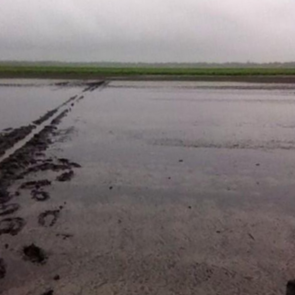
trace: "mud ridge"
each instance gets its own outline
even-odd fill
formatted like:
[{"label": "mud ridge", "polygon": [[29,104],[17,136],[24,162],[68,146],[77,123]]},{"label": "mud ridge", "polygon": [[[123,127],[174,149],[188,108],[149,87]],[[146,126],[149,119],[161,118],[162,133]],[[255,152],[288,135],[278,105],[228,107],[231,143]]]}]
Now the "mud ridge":
[{"label": "mud ridge", "polygon": [[38,172],[45,171],[53,171],[57,172],[70,169],[71,168],[79,168],[82,166],[81,165],[66,159],[62,159],[66,161],[57,160],[55,163],[53,159],[47,159],[45,160],[39,159],[37,164],[31,166],[24,171],[24,172],[19,175],[19,178],[23,178],[25,175]]},{"label": "mud ridge", "polygon": [[33,181],[29,181],[24,183],[20,186],[20,189],[34,189],[32,188],[38,189],[42,187],[51,185],[51,181],[50,181],[46,179],[42,179],[42,180]]},{"label": "mud ridge", "polygon": [[108,83],[106,80],[92,81],[91,82],[86,80],[85,81],[77,80],[75,81],[66,81],[56,82],[52,84],[51,85],[59,87],[84,87],[84,92],[89,91],[93,91],[98,88],[98,87],[107,85]]},{"label": "mud ridge", "polygon": [[98,81],[96,82],[92,82],[86,83],[87,87],[82,91],[85,92],[89,91],[91,92],[95,90],[101,86],[103,86],[107,84],[106,81]]},{"label": "mud ridge", "polygon": [[64,110],[64,111],[51,121],[50,125],[51,125],[52,128],[52,125],[58,125],[61,121],[63,118],[64,117],[66,116],[69,111],[70,110]]},{"label": "mud ridge", "polygon": [[74,174],[74,173],[71,169],[70,171],[62,173],[61,175],[57,176],[56,180],[60,182],[70,181],[73,178]]},{"label": "mud ridge", "polygon": [[0,216],[2,216],[12,214],[18,210],[19,210],[20,206],[21,205],[15,204],[4,204],[0,205]]},{"label": "mud ridge", "polygon": [[0,165],[0,169],[2,173],[2,180],[6,183],[13,180],[20,179],[24,177],[24,171],[31,165],[37,164],[35,158],[39,153],[44,151],[47,149],[48,145],[52,143],[50,137],[52,133],[55,129],[55,126],[46,126],[41,132],[37,134],[28,142],[20,149],[3,161]]},{"label": "mud ridge", "polygon": [[33,190],[31,193],[33,199],[37,200],[38,201],[45,201],[49,199],[50,197],[49,193],[44,191],[37,190]]},{"label": "mud ridge", "polygon": [[39,125],[46,121],[47,120],[55,114],[59,109],[59,107],[57,107],[57,108],[47,112],[46,114],[42,116],[38,119],[32,122],[36,125]]},{"label": "mud ridge", "polygon": [[60,214],[60,210],[47,210],[39,215],[38,219],[38,223],[42,226],[47,227],[51,227],[56,223],[58,218],[59,218]]},{"label": "mud ridge", "polygon": [[77,95],[71,97],[63,103],[62,106],[69,104],[70,102],[75,100],[77,97]]},{"label": "mud ridge", "polygon": [[23,139],[31,133],[35,127],[34,125],[30,125],[26,126],[23,126],[19,128],[14,129],[8,133],[0,134],[0,156],[4,155],[4,154],[6,150],[11,148],[18,142]]},{"label": "mud ridge", "polygon": [[17,217],[15,218],[7,218],[0,221],[0,235],[5,234],[9,234],[13,236],[16,235],[22,230],[26,223],[25,222],[23,218]]}]

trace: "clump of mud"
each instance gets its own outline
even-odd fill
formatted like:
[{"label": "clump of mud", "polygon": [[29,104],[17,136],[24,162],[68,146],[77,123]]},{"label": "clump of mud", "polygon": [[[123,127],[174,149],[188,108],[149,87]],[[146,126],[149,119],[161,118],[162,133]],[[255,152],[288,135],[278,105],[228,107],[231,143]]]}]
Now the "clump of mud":
[{"label": "clump of mud", "polygon": [[24,219],[19,217],[14,217],[16,218],[7,218],[0,221],[0,235],[5,234],[16,235],[22,230],[25,225],[25,223]]},{"label": "clump of mud", "polygon": [[41,294],[44,295],[53,295],[54,293],[54,291],[52,290],[48,290],[50,291],[47,291]]},{"label": "clump of mud", "polygon": [[28,260],[34,263],[44,264],[47,260],[47,256],[44,251],[39,247],[34,244],[30,244],[32,245],[26,246],[23,249],[23,251],[24,259]]},{"label": "clump of mud", "polygon": [[77,168],[81,168],[81,165],[77,163],[73,162],[72,162],[69,160],[65,158],[59,158],[58,161],[62,163],[67,167],[69,168],[72,167]]},{"label": "clump of mud", "polygon": [[37,200],[38,201],[45,201],[49,199],[50,197],[49,193],[44,191],[37,190],[33,190],[31,193],[33,199]]},{"label": "clump of mud", "polygon": [[51,181],[50,181],[46,179],[42,179],[42,180],[35,181],[31,181],[23,183],[20,187],[20,189],[31,189],[36,188],[34,189],[39,189],[40,187],[47,186],[51,185]]},{"label": "clump of mud", "polygon": [[3,279],[5,277],[6,273],[6,265],[3,259],[1,257],[0,259],[0,279]]},{"label": "clump of mud", "polygon": [[56,223],[58,218],[59,218],[60,212],[60,210],[47,210],[39,215],[38,219],[38,223],[42,226],[47,227],[51,227]]},{"label": "clump of mud", "polygon": [[0,185],[0,204],[3,204],[8,202],[12,199],[12,195],[10,194],[9,193],[9,192]]},{"label": "clump of mud", "polygon": [[62,182],[69,181],[73,178],[74,174],[74,173],[71,169],[70,171],[62,173],[61,175],[57,176],[56,180]]},{"label": "clump of mud", "polygon": [[20,207],[20,205],[16,204],[0,204],[0,216],[7,215],[11,214],[17,211]]},{"label": "clump of mud", "polygon": [[43,159],[45,160],[38,159],[36,164],[32,165],[19,175],[19,179],[23,178],[27,175],[31,173],[35,173],[45,171],[53,171],[57,172],[70,169],[73,168],[79,168],[82,166],[65,158],[57,159],[55,162],[53,158],[49,158],[47,159]]},{"label": "clump of mud", "polygon": [[73,237],[74,235],[73,234],[63,233],[59,233],[55,235],[58,237],[60,237],[64,240],[66,240]]},{"label": "clump of mud", "polygon": [[295,295],[295,280],[292,280],[288,281],[286,289],[286,295]]}]

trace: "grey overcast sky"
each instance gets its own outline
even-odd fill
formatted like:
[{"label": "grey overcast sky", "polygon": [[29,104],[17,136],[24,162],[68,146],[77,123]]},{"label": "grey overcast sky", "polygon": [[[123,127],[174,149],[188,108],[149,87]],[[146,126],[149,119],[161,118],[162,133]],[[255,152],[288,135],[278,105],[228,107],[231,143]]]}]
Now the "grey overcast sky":
[{"label": "grey overcast sky", "polygon": [[241,62],[252,61],[256,62],[295,61],[295,0],[26,0],[0,0],[0,60],[47,60],[70,61],[106,61],[139,62],[220,62],[237,61]]}]

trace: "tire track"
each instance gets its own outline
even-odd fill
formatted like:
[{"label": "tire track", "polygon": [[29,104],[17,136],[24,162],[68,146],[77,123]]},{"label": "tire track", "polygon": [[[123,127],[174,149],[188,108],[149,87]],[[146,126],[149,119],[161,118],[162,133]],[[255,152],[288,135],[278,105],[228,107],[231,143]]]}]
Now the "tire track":
[{"label": "tire track", "polygon": [[[73,169],[81,167],[80,165],[67,159],[54,157],[46,158],[44,152],[49,146],[53,142],[52,139],[57,133],[58,126],[63,118],[68,114],[74,105],[84,99],[84,95],[79,94],[70,98],[56,108],[49,111],[33,122],[27,127],[21,127],[10,132],[0,137],[0,153],[0,181],[0,236],[13,236],[18,235],[27,224],[25,219],[14,214],[20,211],[21,207],[18,203],[11,203],[12,199],[20,194],[19,190],[31,190],[31,198],[38,202],[43,202],[48,200],[51,196],[43,189],[52,183],[47,179],[30,180],[21,184],[15,193],[8,192],[10,188],[16,180],[22,179],[28,174],[38,172],[38,178],[41,172],[49,170],[56,172],[63,171],[54,181],[70,181],[74,174]],[[47,210],[39,214],[37,218],[39,225],[47,229],[54,226],[57,221],[66,202],[64,204],[55,209]],[[47,259],[44,250],[33,244],[23,247],[24,259],[32,262],[45,263]],[[106,86],[106,81],[97,81],[99,82],[84,83],[85,88],[82,93],[90,91]],[[0,279],[4,279],[7,274],[6,261],[0,256]],[[8,143],[1,145],[1,141],[6,142],[9,138]],[[6,243],[5,249],[9,246]]]},{"label": "tire track", "polygon": [[[73,107],[77,103],[81,101],[84,97],[84,95],[76,95],[71,97],[66,101],[55,108],[49,111],[37,119],[27,126],[23,126],[19,128],[14,129],[9,132],[4,134],[0,134],[0,164],[6,159],[12,155],[18,150],[20,149],[27,143],[36,135],[40,133],[46,126],[50,121],[57,120],[65,115],[69,111],[69,107]],[[98,81],[96,82],[84,83],[85,87],[82,93],[90,91],[91,92],[101,87],[104,87],[109,83],[105,81]]]}]

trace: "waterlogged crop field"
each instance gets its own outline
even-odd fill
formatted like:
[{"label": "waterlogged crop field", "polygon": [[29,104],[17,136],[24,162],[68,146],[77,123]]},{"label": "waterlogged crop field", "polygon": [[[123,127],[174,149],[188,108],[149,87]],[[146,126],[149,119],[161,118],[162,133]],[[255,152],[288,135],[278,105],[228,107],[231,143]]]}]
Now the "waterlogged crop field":
[{"label": "waterlogged crop field", "polygon": [[284,294],[287,281],[294,278],[295,214],[294,197],[295,145],[294,128],[295,84],[273,84],[218,82],[117,81],[109,80],[0,80],[0,293],[5,295],[40,294],[204,294],[260,294]]}]

